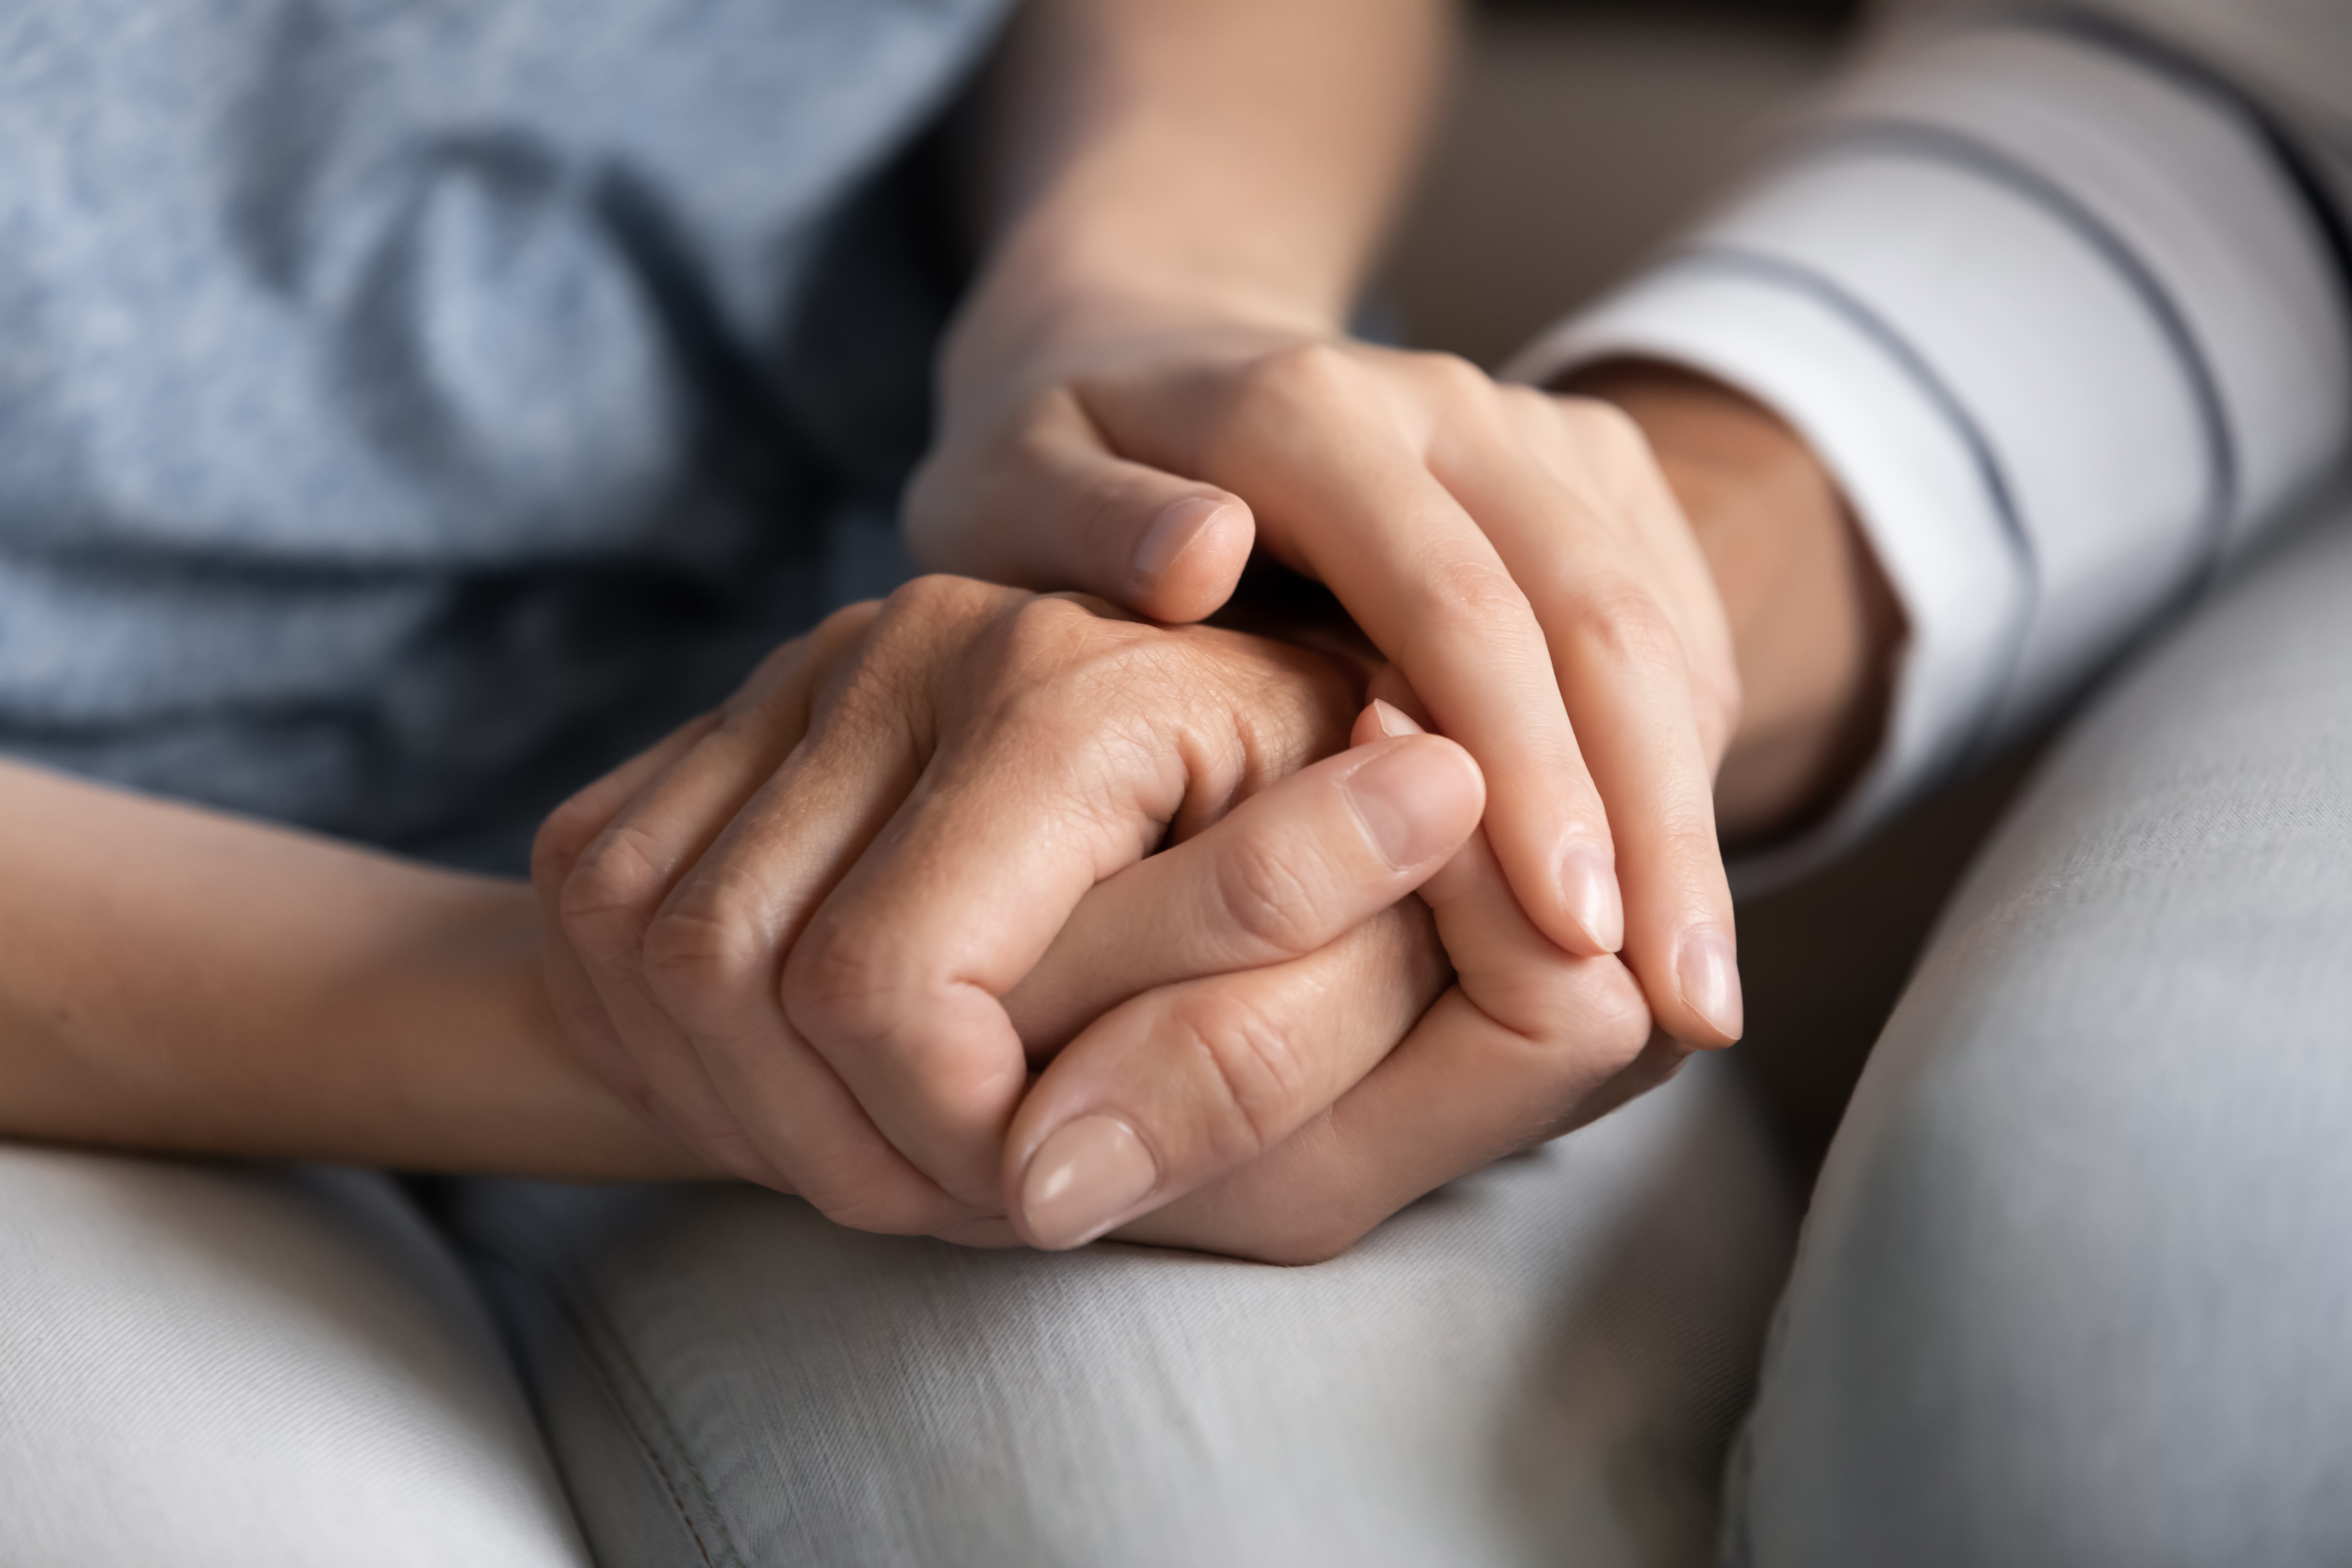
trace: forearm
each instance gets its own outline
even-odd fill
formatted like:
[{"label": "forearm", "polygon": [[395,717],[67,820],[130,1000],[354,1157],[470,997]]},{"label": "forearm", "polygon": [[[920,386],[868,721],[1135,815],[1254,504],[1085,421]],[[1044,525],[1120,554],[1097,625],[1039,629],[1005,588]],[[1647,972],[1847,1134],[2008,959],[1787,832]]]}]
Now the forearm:
[{"label": "forearm", "polygon": [[1087,333],[1095,310],[1129,318],[1156,312],[1174,330],[1196,326],[1204,316],[1313,331],[1339,329],[1405,177],[1443,71],[1450,7],[1440,0],[1040,0],[1016,27],[993,85],[983,201],[992,235],[990,262],[950,346],[947,378],[989,374],[1010,354],[1037,355],[1036,333]]},{"label": "forearm", "polygon": [[318,839],[0,763],[0,1135],[170,1151],[589,1178],[700,1174],[572,1061],[558,1035],[539,971],[539,918],[525,887],[443,872]]}]

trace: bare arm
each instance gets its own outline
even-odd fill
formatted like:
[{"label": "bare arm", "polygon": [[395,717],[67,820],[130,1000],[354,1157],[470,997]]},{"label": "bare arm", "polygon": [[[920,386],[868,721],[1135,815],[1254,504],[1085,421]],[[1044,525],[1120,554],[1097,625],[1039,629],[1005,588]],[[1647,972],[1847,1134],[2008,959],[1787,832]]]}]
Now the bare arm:
[{"label": "bare arm", "polygon": [[411,1168],[619,1178],[701,1175],[696,1161],[661,1142],[564,1051],[541,981],[538,914],[527,886],[432,869],[312,837],[0,762],[0,1135],[259,1157],[310,1157]]},{"label": "bare arm", "polygon": [[1325,334],[1339,331],[1406,177],[1443,71],[1451,5],[1437,0],[1040,0],[1017,23],[992,94],[991,148],[982,202],[993,239],[990,266],[950,348],[948,396],[967,378],[997,375],[1007,360],[1039,361],[1034,332],[1089,335],[1150,318],[1174,330],[1245,321]]},{"label": "bare arm", "polygon": [[1507,877],[1536,926],[1568,952],[1624,952],[1664,1028],[1689,1044],[1727,1045],[1741,1029],[1730,906],[1712,815],[1712,776],[1738,701],[1720,605],[1674,500],[1625,421],[1606,408],[1499,386],[1464,361],[1350,342],[1345,316],[1417,141],[1446,57],[1446,7],[1430,0],[1044,0],[1009,44],[994,99],[993,251],[942,357],[939,439],[908,494],[907,530],[918,557],[939,569],[1040,589],[1084,588],[1160,622],[1194,622],[1223,605],[1255,549],[1322,582],[1425,704],[1435,730],[1470,750],[1491,787],[1486,829]]}]

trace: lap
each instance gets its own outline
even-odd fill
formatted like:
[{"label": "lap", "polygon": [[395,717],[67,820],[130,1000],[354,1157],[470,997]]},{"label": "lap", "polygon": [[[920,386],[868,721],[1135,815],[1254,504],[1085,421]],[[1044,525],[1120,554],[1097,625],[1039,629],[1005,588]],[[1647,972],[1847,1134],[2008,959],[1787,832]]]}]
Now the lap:
[{"label": "lap", "polygon": [[1108,1244],[1066,1256],[984,1251],[838,1230],[799,1202],[741,1188],[601,1191],[503,1183],[471,1184],[457,1216],[518,1336],[550,1436],[605,1568],[677,1562],[973,1564],[1423,1563],[1690,1562],[1709,1552],[1722,1446],[1749,1392],[1763,1320],[1786,1263],[1790,1223],[1776,1165],[1740,1085],[1721,1062],[1702,1061],[1667,1089],[1539,1153],[1499,1165],[1407,1211],[1339,1261],[1294,1270]]},{"label": "lap", "polygon": [[1824,1168],[1736,1485],[1733,1559],[1758,1563],[2317,1563],[2352,1557],[2352,515],[2295,539],[2221,594],[2074,724],[1972,873],[1878,1044]]},{"label": "lap", "polygon": [[384,1178],[353,1172],[249,1170],[0,1144],[0,1561],[29,1568],[215,1563],[248,1568],[326,1563],[425,1568],[584,1563],[575,1527],[513,1378],[457,1267]]}]

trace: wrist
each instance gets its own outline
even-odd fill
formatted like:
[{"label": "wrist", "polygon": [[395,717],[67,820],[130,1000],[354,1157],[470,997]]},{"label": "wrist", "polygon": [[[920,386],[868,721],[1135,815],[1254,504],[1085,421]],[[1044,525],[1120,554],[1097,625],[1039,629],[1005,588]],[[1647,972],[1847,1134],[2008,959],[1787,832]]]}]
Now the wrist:
[{"label": "wrist", "polygon": [[1449,35],[1448,8],[1433,0],[1315,0],[1273,7],[1245,0],[1190,0],[1181,5],[1047,4],[1027,5],[1010,31],[983,99],[979,158],[971,170],[989,258],[959,340],[1010,345],[970,359],[1033,358],[1039,332],[1064,342],[1129,331],[1139,315],[1160,330],[1236,321],[1297,337],[1339,333],[1411,165],[1416,133],[1434,102]]},{"label": "wrist", "polygon": [[544,979],[545,931],[538,901],[526,885],[400,866],[415,874],[403,919],[385,925],[348,982],[325,996],[317,1026],[349,1042],[352,1056],[372,1066],[373,1084],[353,1079],[347,1099],[376,1104],[347,1131],[350,1141],[382,1140],[375,1162],[413,1169],[579,1179],[700,1178],[720,1174],[654,1131],[582,1058],[563,1034]]},{"label": "wrist", "polygon": [[1613,361],[1573,374],[1560,389],[1614,402],[1641,426],[1707,561],[1728,616],[1744,699],[1741,719],[1717,779],[1717,816],[1727,840],[1754,839],[1794,831],[1832,805],[1878,749],[1903,626],[1897,603],[1830,472],[1805,441],[1768,407],[1724,384],[1674,365]]},{"label": "wrist", "polygon": [[577,1176],[696,1173],[566,1052],[540,975],[537,909],[524,887],[411,864],[324,839],[0,763],[0,853],[10,868],[0,893],[0,1135],[212,1154]]},{"label": "wrist", "polygon": [[1344,336],[1345,293],[1257,269],[1241,259],[1183,255],[1095,228],[1080,233],[1055,232],[1055,225],[1042,224],[1019,229],[993,254],[948,332],[941,361],[941,395],[951,416],[957,404],[1011,386],[1034,387],[1066,379],[1071,374],[1181,352],[1189,358],[1238,357],[1286,343]]}]

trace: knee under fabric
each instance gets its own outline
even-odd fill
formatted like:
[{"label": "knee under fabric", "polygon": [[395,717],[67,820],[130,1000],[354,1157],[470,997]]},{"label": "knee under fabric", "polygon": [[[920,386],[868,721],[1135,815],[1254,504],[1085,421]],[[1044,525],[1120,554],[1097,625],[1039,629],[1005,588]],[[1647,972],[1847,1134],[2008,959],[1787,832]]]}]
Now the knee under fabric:
[{"label": "knee under fabric", "polygon": [[1792,1244],[1792,1207],[1759,1117],[1730,1062],[1703,1058],[1669,1087],[1534,1155],[1505,1163],[1409,1208],[1338,1261],[1294,1270],[1111,1244],[1065,1255],[981,1251],[839,1229],[801,1202],[742,1187],[588,1191],[515,1183],[469,1183],[451,1218],[509,1321],[593,1548],[605,1568],[679,1563],[970,1565],[1427,1565],[1700,1563],[1711,1553],[1723,1447],[1749,1392],[1764,1321]]},{"label": "knee under fabric", "polygon": [[2352,501],[2234,582],[2078,720],[1969,878],[1875,1050],[1826,1165],[1734,1487],[1730,1560],[1757,1568],[1890,1563],[2084,1568],[2225,1563],[2257,1568],[2352,1562]]}]

